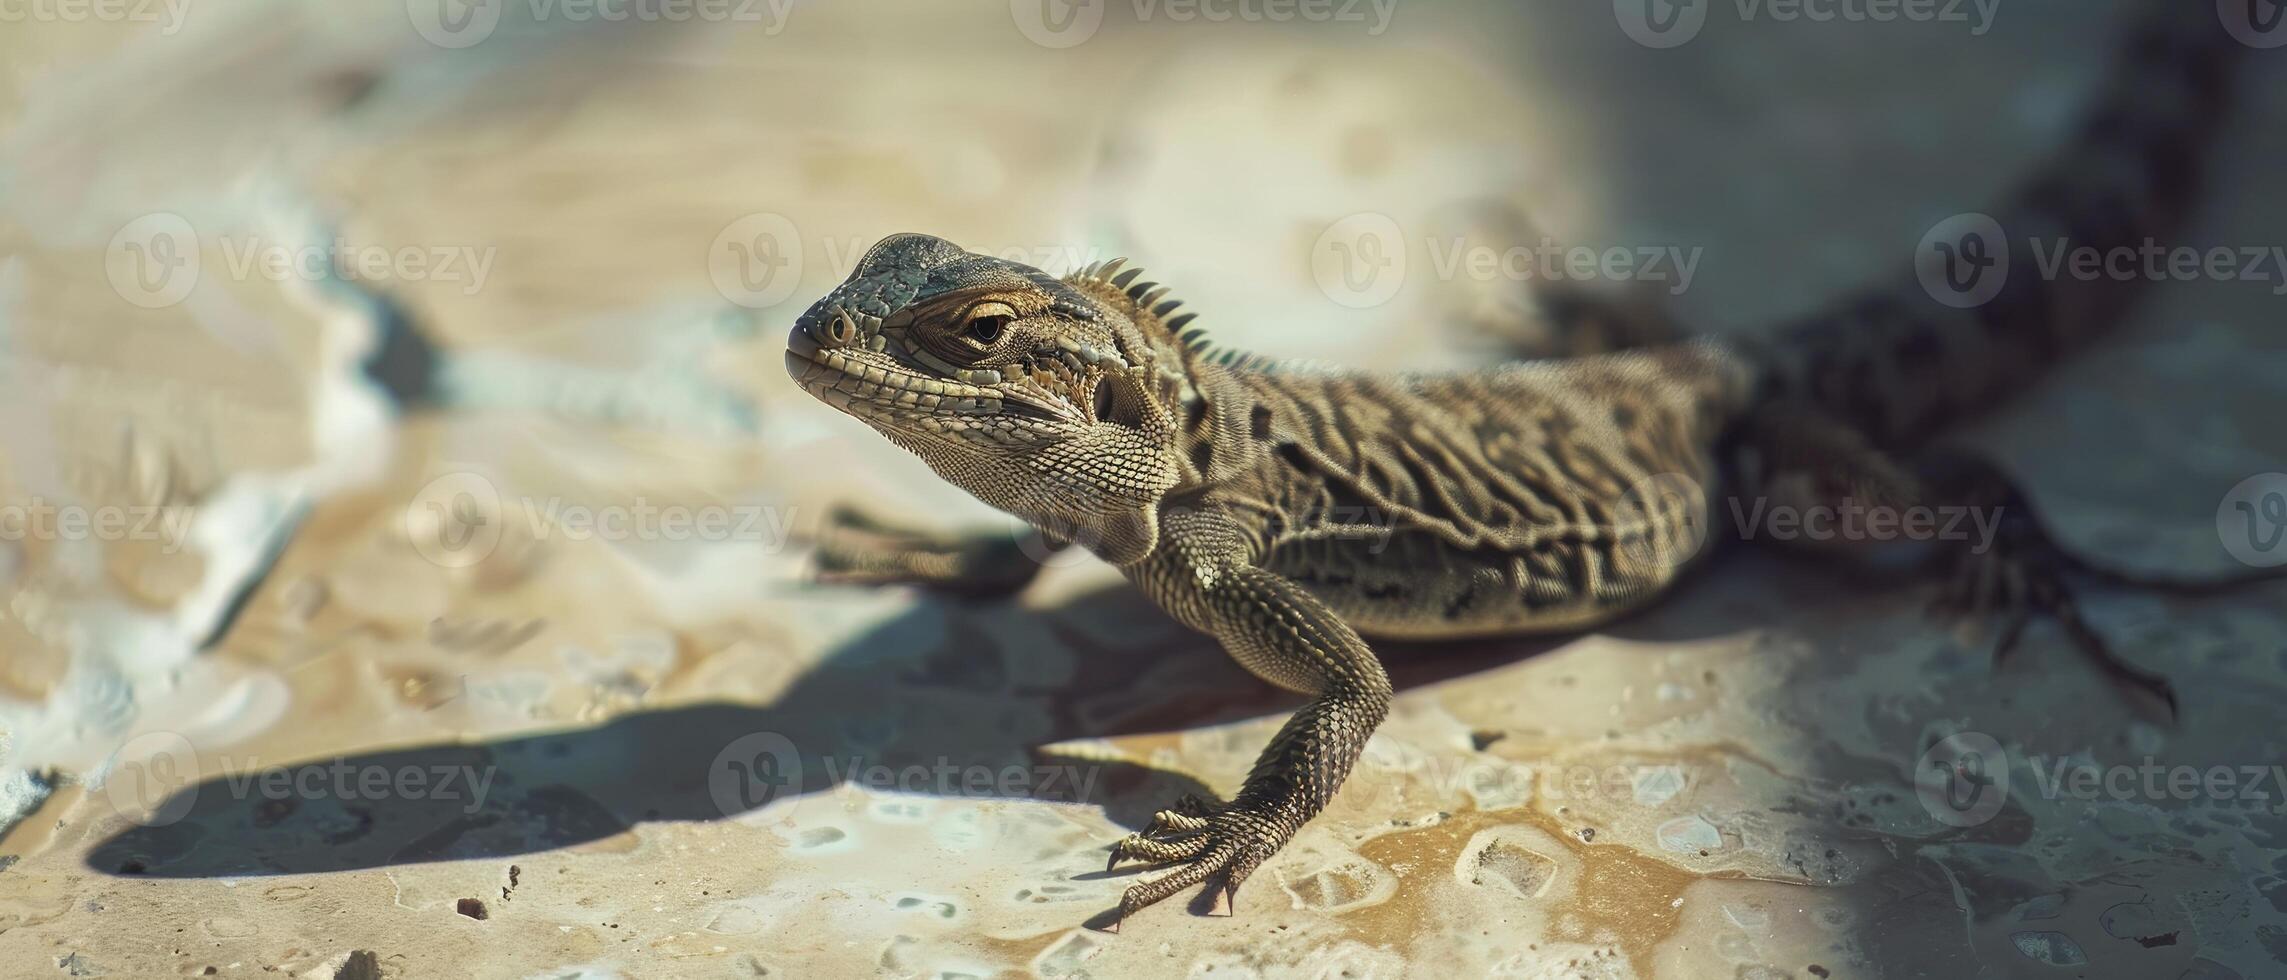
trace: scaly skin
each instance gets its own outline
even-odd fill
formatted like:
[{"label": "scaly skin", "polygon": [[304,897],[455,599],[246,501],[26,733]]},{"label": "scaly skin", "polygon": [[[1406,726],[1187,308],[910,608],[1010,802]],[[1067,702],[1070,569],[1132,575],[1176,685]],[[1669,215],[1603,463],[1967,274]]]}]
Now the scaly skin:
[{"label": "scaly skin", "polygon": [[[1281,730],[1228,804],[1185,801],[1114,847],[1113,856],[1179,865],[1123,895],[1120,916],[1217,877],[1222,901],[1329,802],[1390,705],[1391,684],[1364,636],[1421,639],[1582,629],[1644,606],[1683,572],[1727,479],[1762,487],[1792,476],[1899,503],[1962,491],[1908,476],[1885,456],[2009,389],[2026,369],[2118,317],[2116,287],[2021,275],[1994,304],[1959,312],[1930,301],[1911,280],[1864,294],[1750,347],[1695,341],[1447,376],[1296,371],[1210,347],[1161,288],[1116,261],[1058,278],[920,234],[886,238],[793,327],[785,362],[801,387],[923,458],[940,476],[1037,528],[1046,544],[1078,543],[1112,564],[1180,622],[1214,636],[1253,674],[1311,699]],[[2223,32],[2175,1],[2142,25],[2116,90],[2066,160],[2103,162],[2051,173],[1999,214],[2005,226],[2046,229],[2098,247],[2165,233],[2184,210],[2197,151],[2219,112]],[[1019,550],[907,535],[895,547],[829,549],[829,571],[849,581],[920,581],[1005,592],[1030,577]],[[2020,530],[2046,564],[1981,570],[1981,578],[2015,587],[2005,599],[2077,622],[2054,571],[2095,565],[2061,558],[2032,525]]]}]

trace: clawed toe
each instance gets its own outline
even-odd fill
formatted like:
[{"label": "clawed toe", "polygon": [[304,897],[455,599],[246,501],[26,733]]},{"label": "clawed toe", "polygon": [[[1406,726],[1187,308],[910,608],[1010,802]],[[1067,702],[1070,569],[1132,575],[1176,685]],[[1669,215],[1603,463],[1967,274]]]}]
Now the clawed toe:
[{"label": "clawed toe", "polygon": [[1157,836],[1167,833],[1188,833],[1204,830],[1210,822],[1205,817],[1194,812],[1176,809],[1157,811],[1142,832],[1143,836]]},{"label": "clawed toe", "polygon": [[1111,862],[1115,867],[1123,858],[1139,858],[1159,863],[1182,862],[1181,866],[1155,879],[1132,886],[1123,893],[1116,916],[1105,929],[1116,933],[1119,919],[1213,877],[1219,880],[1211,887],[1209,915],[1231,915],[1238,887],[1289,837],[1283,823],[1267,815],[1229,808],[1204,816],[1184,811],[1200,809],[1200,802],[1188,799],[1154,816],[1153,828],[1127,837],[1113,846]]},{"label": "clawed toe", "polygon": [[1965,620],[1988,620],[1999,623],[1993,645],[1993,659],[2000,664],[2016,646],[2029,622],[2038,615],[2057,623],[2080,652],[2116,684],[2154,699],[2170,720],[2177,716],[2175,694],[2166,679],[2121,660],[2082,616],[2064,574],[2073,564],[2049,548],[2021,544],[2014,548],[1997,547],[1982,555],[1965,555],[1930,606],[1935,614]]},{"label": "clawed toe", "polygon": [[1135,859],[1153,863],[1166,863],[1185,859],[1195,856],[1206,847],[1207,839],[1200,834],[1173,840],[1146,836],[1148,832],[1133,834],[1113,845],[1106,871],[1115,870],[1122,860]]}]

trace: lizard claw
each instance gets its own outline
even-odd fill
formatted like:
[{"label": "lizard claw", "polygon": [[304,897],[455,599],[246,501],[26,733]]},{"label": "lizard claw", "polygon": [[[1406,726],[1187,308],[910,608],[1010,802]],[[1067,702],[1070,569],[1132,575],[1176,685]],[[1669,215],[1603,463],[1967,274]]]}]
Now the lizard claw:
[{"label": "lizard claw", "polygon": [[2038,614],[2058,623],[2079,651],[2117,685],[2156,703],[2170,721],[2178,717],[2178,702],[2168,679],[2122,660],[2084,619],[2065,575],[2079,566],[2052,545],[2038,526],[2018,526],[1998,537],[1984,553],[1963,553],[1931,606],[1934,614],[1959,619],[1989,619],[2000,624],[1994,640],[1993,659],[1998,665],[2015,649],[2026,625]]},{"label": "lizard claw", "polygon": [[1179,808],[1163,812],[1154,821],[1170,816],[1200,823],[1198,829],[1173,831],[1177,839],[1134,834],[1113,846],[1113,862],[1132,855],[1160,862],[1182,862],[1182,866],[1158,878],[1128,888],[1122,896],[1113,925],[1130,914],[1213,877],[1221,876],[1212,890],[1214,904],[1209,915],[1231,915],[1238,887],[1291,837],[1302,821],[1285,819],[1277,807],[1227,806],[1201,818],[1182,813]]},{"label": "lizard claw", "polygon": [[1106,870],[1114,870],[1123,859],[1138,859],[1154,863],[1167,863],[1193,857],[1206,847],[1207,839],[1204,830],[1206,821],[1201,820],[1198,828],[1174,831],[1157,831],[1150,829],[1130,835],[1113,845]]},{"label": "lizard claw", "polygon": [[1206,829],[1209,824],[1207,816],[1213,812],[1213,807],[1196,795],[1186,794],[1175,806],[1157,812],[1141,833],[1146,836],[1158,836],[1169,833],[1188,834]]},{"label": "lizard claw", "polygon": [[1115,870],[1123,859],[1136,859],[1157,863],[1167,863],[1193,856],[1205,844],[1201,834],[1211,826],[1208,817],[1217,807],[1198,795],[1186,793],[1172,807],[1156,812],[1143,829],[1114,844],[1106,868],[1107,872]]}]

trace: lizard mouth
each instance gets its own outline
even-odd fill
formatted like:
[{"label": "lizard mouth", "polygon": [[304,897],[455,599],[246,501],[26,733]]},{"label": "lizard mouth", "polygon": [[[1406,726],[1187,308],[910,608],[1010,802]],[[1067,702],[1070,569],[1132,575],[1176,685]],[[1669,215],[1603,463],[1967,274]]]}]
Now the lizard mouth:
[{"label": "lizard mouth", "polygon": [[784,361],[790,376],[808,393],[849,414],[865,417],[887,414],[947,416],[988,416],[1023,419],[1047,423],[1086,423],[1087,415],[1053,398],[1033,397],[1017,386],[980,384],[941,378],[918,370],[884,350],[865,345],[829,348],[821,345],[799,328],[789,338]]}]

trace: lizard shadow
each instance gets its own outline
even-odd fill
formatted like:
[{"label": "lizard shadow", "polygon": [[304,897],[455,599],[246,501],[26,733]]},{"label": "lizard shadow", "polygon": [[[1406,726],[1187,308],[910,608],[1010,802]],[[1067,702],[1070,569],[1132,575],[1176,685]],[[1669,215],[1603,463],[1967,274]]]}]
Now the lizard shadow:
[{"label": "lizard shadow", "polygon": [[[1144,733],[1181,731],[1292,711],[1301,701],[1246,674],[1208,637],[1187,631],[1126,585],[1117,583],[1041,609],[926,597],[842,645],[767,705],[716,701],[624,713],[603,724],[467,742],[432,743],[277,765],[248,764],[172,788],[142,820],[93,847],[86,864],[99,873],[171,878],[234,877],[369,869],[429,861],[510,857],[604,841],[642,823],[730,820],[779,800],[816,796],[849,781],[909,794],[1026,799],[1101,807],[1109,821],[1135,829],[1182,793],[1217,794],[1195,776],[1150,766],[1057,752],[1053,743]],[[1540,655],[1579,636],[1559,635],[1460,642],[1379,644],[1399,690],[1434,684]],[[795,847],[831,844],[831,828],[810,828],[796,836]]]},{"label": "lizard shadow", "polygon": [[[1179,794],[1211,792],[1190,776],[1117,762],[1064,756],[1037,748],[1052,743],[1212,723],[1243,709],[1198,694],[1249,689],[1249,680],[1206,637],[1192,637],[1138,596],[1113,587],[1041,610],[1004,603],[969,605],[926,596],[836,648],[768,704],[711,701],[623,713],[602,724],[463,742],[437,742],[273,765],[249,758],[191,782],[167,777],[198,769],[190,758],[154,759],[112,785],[164,788],[135,801],[140,820],[97,843],[85,862],[96,873],[164,878],[234,877],[358,870],[432,861],[511,857],[604,841],[642,823],[731,820],[776,801],[817,797],[848,781],[903,794],[1026,799],[1101,806],[1112,821],[1134,828]],[[833,830],[805,829],[791,846],[824,846]],[[1082,634],[1074,624],[1096,624],[1097,640]],[[1071,675],[1057,680],[1034,680],[1041,670]]]}]

